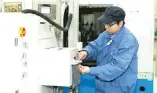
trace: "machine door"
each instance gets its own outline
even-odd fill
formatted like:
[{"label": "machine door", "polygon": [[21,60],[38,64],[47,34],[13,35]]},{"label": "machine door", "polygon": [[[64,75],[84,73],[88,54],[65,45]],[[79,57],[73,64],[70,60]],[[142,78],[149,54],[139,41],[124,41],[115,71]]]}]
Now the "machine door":
[{"label": "machine door", "polygon": [[0,89],[1,93],[2,91],[6,93],[16,93],[16,92],[19,88],[21,72],[20,74],[20,64],[21,66],[20,59],[20,52],[18,50],[18,43],[19,45],[18,34],[19,34],[18,32],[19,28],[15,26],[16,22],[11,20],[13,19],[11,17],[6,15],[0,14],[0,44],[0,61],[0,74],[1,72],[0,81]]},{"label": "machine door", "polygon": [[[139,43],[138,58],[138,78],[135,92],[134,93],[154,93],[153,90],[153,76],[154,78],[153,56],[154,38],[154,20],[153,7],[153,3],[149,0],[147,0],[143,2],[144,3],[139,6],[140,1],[136,1],[136,3],[134,3],[134,7],[130,5],[124,6],[126,10],[127,15],[126,18],[126,26],[136,37]],[[145,7],[146,5],[150,5],[150,7]],[[150,10],[146,13],[146,9]]]}]

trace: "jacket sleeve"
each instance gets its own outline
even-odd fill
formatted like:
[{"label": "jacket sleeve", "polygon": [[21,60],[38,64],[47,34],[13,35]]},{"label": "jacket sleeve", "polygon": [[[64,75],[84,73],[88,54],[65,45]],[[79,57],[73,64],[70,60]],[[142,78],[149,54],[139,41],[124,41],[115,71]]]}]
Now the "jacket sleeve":
[{"label": "jacket sleeve", "polygon": [[95,60],[96,58],[97,51],[100,44],[104,38],[105,34],[104,36],[104,33],[101,33],[98,37],[98,38],[93,41],[89,42],[89,43],[86,47],[81,50],[83,51],[87,51],[87,58],[86,56],[85,60],[91,59],[89,60]]},{"label": "jacket sleeve", "polygon": [[117,53],[116,54],[112,56],[113,60],[107,64],[102,66],[92,67],[91,66],[90,71],[89,75],[90,74],[97,77],[98,79],[106,81],[110,81],[115,79],[125,72],[130,64],[131,61],[134,55],[138,50],[138,45],[137,43],[132,41],[130,42],[129,43],[127,38],[126,40],[123,41],[125,42],[121,42],[123,43],[119,45],[122,47],[119,48]]}]

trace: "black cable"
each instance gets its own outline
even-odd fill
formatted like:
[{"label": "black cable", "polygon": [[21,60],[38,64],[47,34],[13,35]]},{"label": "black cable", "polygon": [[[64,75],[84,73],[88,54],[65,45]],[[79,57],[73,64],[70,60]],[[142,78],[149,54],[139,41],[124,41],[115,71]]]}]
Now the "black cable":
[{"label": "black cable", "polygon": [[26,9],[21,11],[23,12],[21,13],[29,13],[34,14],[44,19],[52,25],[59,29],[63,31],[68,31],[72,20],[72,14],[69,15],[67,24],[65,28],[56,23],[45,15],[35,10],[30,9]]}]

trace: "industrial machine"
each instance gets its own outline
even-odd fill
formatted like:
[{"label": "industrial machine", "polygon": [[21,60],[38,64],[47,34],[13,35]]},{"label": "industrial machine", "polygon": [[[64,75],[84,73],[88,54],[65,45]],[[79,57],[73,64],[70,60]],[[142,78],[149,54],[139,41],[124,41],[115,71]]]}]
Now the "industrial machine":
[{"label": "industrial machine", "polygon": [[[77,52],[78,52],[77,48],[61,48],[57,46],[56,39],[53,28],[55,27],[62,30],[63,31],[68,31],[72,19],[72,15],[69,16],[69,20],[66,27],[64,28],[60,26],[56,23],[51,20],[46,16],[34,10],[31,10],[27,9],[29,10],[24,10],[22,11],[23,13],[1,13],[0,16],[1,23],[0,21],[1,40],[6,37],[5,36],[4,34],[8,34],[8,39],[5,41],[1,47],[1,54],[4,53],[3,55],[4,59],[2,58],[4,61],[5,65],[2,66],[7,67],[6,65],[9,65],[9,68],[11,73],[7,72],[6,68],[2,68],[1,70],[6,72],[2,72],[5,73],[13,74],[12,79],[10,75],[4,75],[10,81],[7,85],[12,84],[7,92],[8,93],[60,93],[58,92],[62,90],[57,87],[68,87],[71,89],[75,89],[78,85],[80,81],[79,79],[80,75],[78,71],[77,70],[76,65],[82,61],[77,61]],[[52,29],[50,30],[40,30],[40,19],[41,17],[46,20],[49,24],[50,25],[55,26],[50,28]],[[7,54],[5,50],[5,49],[9,49],[7,51],[12,52]],[[30,14],[22,14],[24,13],[28,13]],[[8,31],[12,31],[9,34]],[[5,57],[10,57],[8,58]]]},{"label": "industrial machine", "polygon": [[[0,13],[0,29],[1,33],[0,36],[1,44],[0,48],[1,52],[1,59],[6,61],[1,61],[0,70],[2,74],[0,86],[5,87],[0,90],[9,93],[52,93],[59,92],[61,86],[62,93],[66,93],[70,91],[67,89],[74,89],[79,83],[78,89],[78,93],[95,93],[95,86],[94,77],[90,76],[87,74],[79,75],[76,69],[76,65],[80,63],[77,59],[76,55],[77,51],[77,42],[83,42],[83,47],[89,42],[97,37],[101,32],[105,30],[101,24],[96,20],[105,10],[106,7],[112,5],[121,6],[126,12],[126,25],[130,31],[134,33],[138,40],[140,45],[139,49],[138,78],[136,88],[134,93],[154,93],[154,83],[153,58],[154,24],[154,7],[153,0],[143,0],[145,1],[137,0],[131,1],[127,0],[67,0],[61,0],[60,3],[55,4],[44,4],[40,3],[37,8],[39,12],[34,15],[34,13],[26,11],[23,11],[23,13]],[[63,44],[57,42],[59,37],[55,37],[57,29],[64,31],[60,36]],[[87,65],[96,66],[93,62],[83,62],[82,65]],[[68,22],[69,17],[72,13],[71,19],[72,18],[70,26],[65,29]],[[60,26],[51,20],[60,20]],[[46,20],[42,17],[40,17],[41,12],[46,16]],[[59,8],[56,7],[60,6],[62,8],[58,11],[61,13],[57,13]],[[81,33],[79,41],[79,32]],[[70,48],[61,48],[64,46]],[[23,8],[26,9],[33,7]],[[52,11],[47,11],[47,9],[50,10]],[[29,1],[26,3],[29,4]],[[61,17],[58,19],[57,17]],[[5,81],[7,78],[7,82]]]}]

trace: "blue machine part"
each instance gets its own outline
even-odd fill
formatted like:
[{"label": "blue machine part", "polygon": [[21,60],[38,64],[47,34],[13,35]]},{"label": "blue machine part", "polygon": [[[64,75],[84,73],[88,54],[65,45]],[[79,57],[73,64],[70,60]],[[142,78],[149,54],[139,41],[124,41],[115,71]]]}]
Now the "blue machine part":
[{"label": "blue machine part", "polygon": [[150,81],[146,79],[139,79],[138,78],[137,83],[134,93],[153,93],[153,80]]},{"label": "blue machine part", "polygon": [[[95,88],[95,81],[93,77],[87,74],[83,74],[82,76],[81,74],[81,80],[80,84],[78,88],[78,93],[87,93],[88,90],[88,93],[96,93]],[[137,82],[137,83],[134,93],[153,93],[153,80],[142,79],[138,79]]]},{"label": "blue machine part", "polygon": [[[80,79],[81,81],[78,87],[78,93],[87,93],[88,90],[88,93],[96,93],[95,88],[95,82],[94,77],[91,76],[87,74],[80,74]],[[67,87],[64,87],[63,89],[63,93],[70,93],[67,91],[69,91]]]},{"label": "blue machine part", "polygon": [[66,87],[63,88],[63,93],[68,93],[69,91],[70,90]]},{"label": "blue machine part", "polygon": [[95,82],[94,77],[91,76],[87,74],[81,74],[80,77],[81,75],[80,79],[81,81],[78,87],[78,93],[87,93],[88,90],[88,93],[96,93],[95,88]]}]

